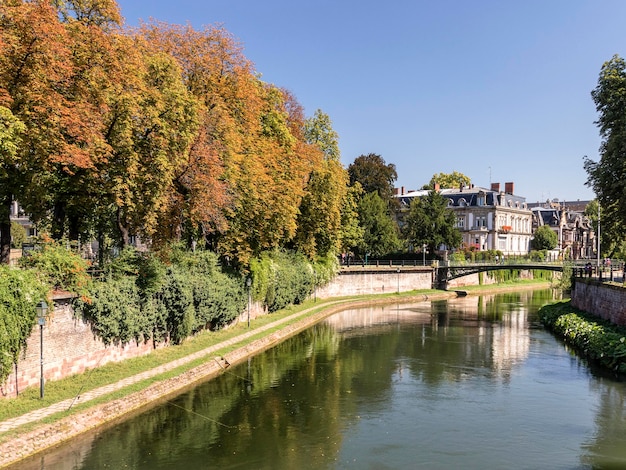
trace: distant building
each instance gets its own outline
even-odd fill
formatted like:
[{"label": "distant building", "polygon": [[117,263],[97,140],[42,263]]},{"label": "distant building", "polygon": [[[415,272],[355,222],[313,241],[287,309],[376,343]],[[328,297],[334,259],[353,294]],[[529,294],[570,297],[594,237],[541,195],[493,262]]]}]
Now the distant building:
[{"label": "distant building", "polygon": [[557,248],[564,259],[575,259],[593,258],[595,251],[595,232],[588,218],[584,215],[584,211],[589,201],[561,202],[556,200],[530,206],[533,213],[533,231],[542,226],[548,226],[556,233],[558,242]]},{"label": "distant building", "polygon": [[[500,183],[493,183],[489,189],[472,185],[453,189],[445,189],[435,188],[441,195],[448,199],[448,207],[454,211],[457,220],[456,225],[462,235],[464,246],[474,246],[478,251],[499,250],[505,255],[526,255],[530,250],[530,241],[532,237],[532,213],[528,207],[524,197],[514,195],[514,183],[506,182],[502,192]],[[408,212],[411,201],[416,197],[425,196],[430,190],[422,190],[405,192],[403,187],[396,194],[401,206],[398,221],[401,226],[403,215]]]}]

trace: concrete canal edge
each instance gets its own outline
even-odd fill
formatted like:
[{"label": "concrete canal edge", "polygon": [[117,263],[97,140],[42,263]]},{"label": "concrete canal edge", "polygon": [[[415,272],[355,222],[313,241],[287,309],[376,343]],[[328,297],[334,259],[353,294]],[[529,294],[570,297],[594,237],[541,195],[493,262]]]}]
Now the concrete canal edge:
[{"label": "concrete canal edge", "polygon": [[[199,382],[209,380],[222,374],[225,369],[221,362],[216,359],[215,355],[207,355],[204,363],[177,376],[157,381],[142,390],[108,402],[95,405],[83,411],[66,412],[67,416],[61,418],[49,424],[39,424],[33,429],[4,440],[0,436],[0,469],[9,466],[45,450],[59,445],[97,428],[115,425],[118,421],[164,401],[194,386]],[[239,347],[226,354],[226,359],[231,366],[244,362],[249,358],[301,332],[333,314],[348,308],[357,308],[370,305],[421,301],[455,296],[456,292],[443,292],[432,295],[420,295],[394,298],[341,301],[332,303],[322,310]],[[303,316],[302,311],[289,318]],[[65,409],[60,409],[56,414],[64,413]]]}]

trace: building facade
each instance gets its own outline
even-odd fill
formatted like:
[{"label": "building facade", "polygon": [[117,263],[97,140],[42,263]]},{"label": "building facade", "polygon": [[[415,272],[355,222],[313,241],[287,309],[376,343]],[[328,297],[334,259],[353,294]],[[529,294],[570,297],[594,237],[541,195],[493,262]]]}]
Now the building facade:
[{"label": "building facade", "polygon": [[594,229],[591,225],[588,217],[584,216],[584,209],[588,201],[578,201],[572,203],[552,201],[541,204],[532,205],[531,210],[533,214],[533,231],[542,226],[548,226],[556,233],[558,243],[557,248],[561,257],[565,259],[581,259],[594,258],[596,253],[595,248],[596,242]]},{"label": "building facade", "polygon": [[[463,186],[453,189],[446,189],[434,188],[448,200],[448,206],[456,215],[456,226],[461,233],[464,246],[473,247],[480,251],[494,250],[500,251],[505,255],[527,255],[530,250],[530,243],[532,236],[533,216],[531,211],[528,207],[524,197],[514,195],[514,183],[507,181],[502,192],[499,183],[493,183],[489,189],[472,185],[468,187]],[[416,197],[425,196],[429,190],[410,191],[405,193],[403,189],[396,194],[400,201],[400,212],[398,220],[401,226],[402,213],[408,212],[411,201]]]}]

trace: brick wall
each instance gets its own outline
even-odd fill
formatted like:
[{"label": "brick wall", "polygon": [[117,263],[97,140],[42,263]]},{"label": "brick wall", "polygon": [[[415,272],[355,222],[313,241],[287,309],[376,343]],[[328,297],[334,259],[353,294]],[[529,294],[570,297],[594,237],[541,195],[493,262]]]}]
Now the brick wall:
[{"label": "brick wall", "polygon": [[[147,354],[152,350],[152,341],[138,344],[134,342],[123,346],[106,346],[92,332],[89,324],[74,315],[68,298],[59,297],[54,299],[54,307],[43,329],[43,356],[44,382],[70,376],[112,361],[118,361]],[[37,324],[28,340],[26,349],[18,361],[17,368],[0,387],[1,397],[13,397],[28,387],[39,386],[41,373],[40,347],[41,331]]]},{"label": "brick wall", "polygon": [[572,305],[579,309],[596,315],[601,318],[608,320],[617,325],[626,326],[626,289],[622,286],[606,284],[602,284],[592,279],[577,279],[572,289],[571,296],[571,301]]}]

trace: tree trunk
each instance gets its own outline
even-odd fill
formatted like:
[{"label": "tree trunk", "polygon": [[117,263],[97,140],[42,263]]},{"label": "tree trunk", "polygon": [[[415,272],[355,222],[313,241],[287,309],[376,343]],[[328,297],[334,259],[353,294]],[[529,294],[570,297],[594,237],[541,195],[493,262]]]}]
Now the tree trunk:
[{"label": "tree trunk", "polygon": [[66,214],[66,206],[65,202],[59,201],[55,201],[53,210],[52,231],[52,238],[57,241],[62,239],[64,234]]},{"label": "tree trunk", "polygon": [[9,264],[10,260],[11,238],[11,229],[10,210],[12,202],[12,194],[5,194],[2,200],[0,200],[0,264]]},{"label": "tree trunk", "polygon": [[117,214],[117,223],[121,238],[122,246],[121,248],[124,248],[129,245],[129,229],[124,223],[120,209],[118,209]]}]

